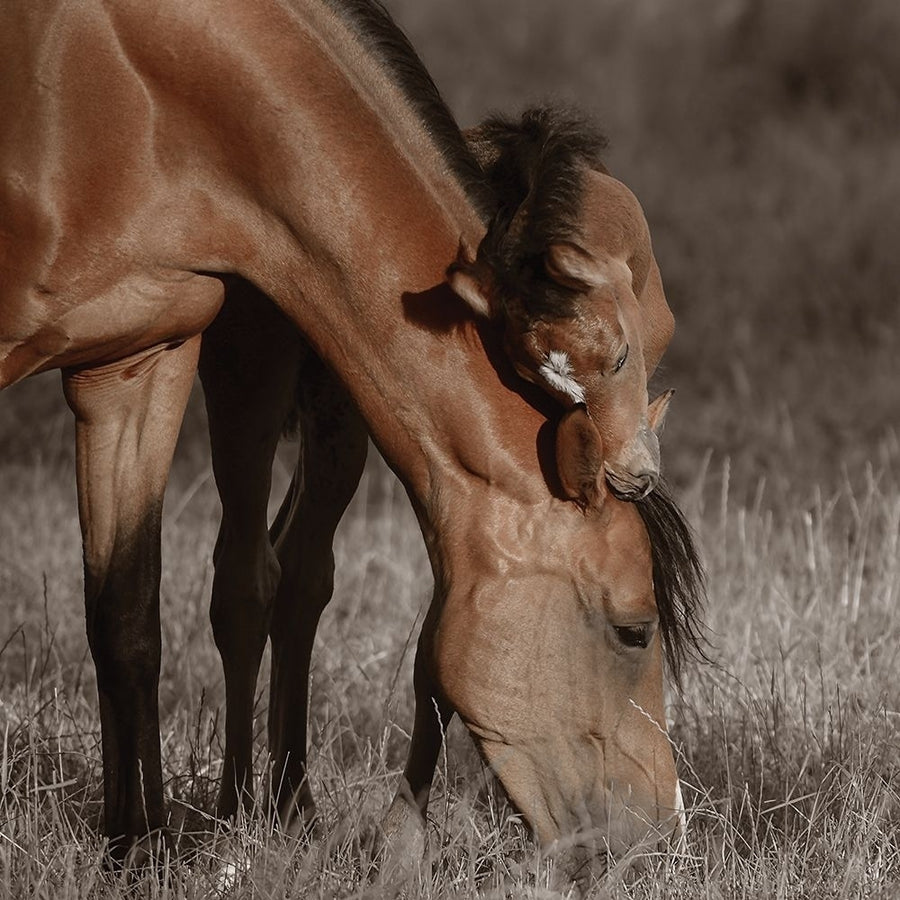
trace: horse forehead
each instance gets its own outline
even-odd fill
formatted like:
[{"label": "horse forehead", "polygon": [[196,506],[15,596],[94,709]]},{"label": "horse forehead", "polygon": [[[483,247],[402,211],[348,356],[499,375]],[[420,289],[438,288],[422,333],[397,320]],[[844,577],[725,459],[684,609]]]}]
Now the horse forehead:
[{"label": "horse forehead", "polygon": [[592,357],[610,357],[610,363],[621,354],[624,345],[627,341],[632,353],[641,353],[640,325],[636,303],[631,287],[630,272],[624,264],[602,267],[608,274],[608,280],[596,285],[584,296],[579,308],[576,328],[565,322],[558,327],[570,339],[575,355],[586,354]]},{"label": "horse forehead", "polygon": [[601,511],[585,517],[579,541],[580,551],[579,569],[583,588],[595,593],[602,585],[604,600],[615,603],[617,598],[634,601],[652,594],[652,554],[648,535],[639,513],[633,504],[609,497]]},{"label": "horse forehead", "polygon": [[577,315],[571,319],[558,319],[539,323],[534,329],[534,334],[539,343],[565,351],[575,363],[583,356],[593,357],[620,353],[626,337],[626,329],[614,291],[605,287],[593,290],[581,300]]}]

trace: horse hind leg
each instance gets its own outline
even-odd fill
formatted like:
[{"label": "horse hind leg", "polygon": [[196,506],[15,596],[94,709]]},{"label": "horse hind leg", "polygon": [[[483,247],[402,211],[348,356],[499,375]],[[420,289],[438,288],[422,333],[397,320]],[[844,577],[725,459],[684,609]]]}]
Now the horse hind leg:
[{"label": "horse hind leg", "polygon": [[200,336],[176,346],[164,347],[106,366],[63,373],[64,394],[76,418],[77,484],[84,553],[87,636],[97,673],[103,756],[105,824],[113,859],[123,859],[135,842],[158,831],[164,824],[158,705],[161,646],[159,610],[161,505],[175,444],[196,369]]},{"label": "horse hind leg", "polygon": [[210,614],[215,641],[223,663],[226,695],[225,756],[216,810],[221,818],[233,818],[240,809],[249,809],[253,801],[252,747],[254,698],[259,666],[267,637],[270,610],[281,570],[268,536],[267,513],[273,459],[285,420],[293,404],[302,352],[301,339],[270,302],[247,283],[230,284],[222,312],[206,333],[199,366],[208,412],[213,468],[222,506],[222,517],[214,552],[214,574]]},{"label": "horse hind leg", "polygon": [[273,780],[272,803],[281,827],[292,834],[304,830],[315,816],[315,806],[308,782],[306,758],[309,672],[311,652],[320,615],[332,596],[334,571],[333,538],[338,524],[359,483],[365,463],[368,441],[366,425],[342,386],[318,359],[311,356],[301,376],[301,442],[293,481],[272,530],[272,539],[282,568],[271,621],[272,665],[268,727]]}]

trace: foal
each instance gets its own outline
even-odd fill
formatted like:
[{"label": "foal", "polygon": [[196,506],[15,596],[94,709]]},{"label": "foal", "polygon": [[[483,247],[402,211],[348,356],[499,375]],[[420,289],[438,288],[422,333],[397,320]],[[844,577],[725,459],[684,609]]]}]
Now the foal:
[{"label": "foal", "polygon": [[527,110],[518,122],[493,117],[466,135],[494,191],[498,206],[474,259],[465,247],[449,275],[452,286],[478,313],[499,319],[506,332],[506,347],[520,375],[542,387],[570,411],[558,429],[558,465],[566,494],[594,506],[603,501],[603,481],[586,481],[576,461],[579,447],[590,447],[593,457],[602,460],[606,480],[616,495],[630,500],[647,494],[659,478],[659,448],[656,432],[662,423],[671,394],[667,392],[648,405],[647,382],[669,342],[674,327],[651,246],[648,227],[640,205],[628,188],[608,174],[599,157],[606,141],[585,119],[545,108]]}]

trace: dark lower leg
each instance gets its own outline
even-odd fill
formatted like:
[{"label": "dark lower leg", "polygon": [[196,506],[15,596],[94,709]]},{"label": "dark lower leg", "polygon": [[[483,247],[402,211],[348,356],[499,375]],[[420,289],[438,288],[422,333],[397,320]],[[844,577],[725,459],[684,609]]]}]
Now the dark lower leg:
[{"label": "dark lower leg", "polygon": [[267,636],[270,606],[278,575],[277,563],[268,543],[255,550],[237,534],[221,539],[217,553],[211,612],[214,636],[223,664],[226,695],[225,750],[220,788],[216,806],[217,815],[223,818],[234,817],[240,808],[248,809],[253,801],[252,745],[253,739],[252,721],[258,672]]},{"label": "dark lower leg", "polygon": [[138,535],[117,544],[109,569],[99,578],[88,570],[86,577],[87,633],[97,673],[104,767],[105,832],[113,841],[113,857],[122,857],[135,840],[162,827],[164,820],[159,732],[158,689],[161,650],[158,593],[160,568],[158,515],[152,515]]},{"label": "dark lower leg", "polygon": [[[306,762],[309,673],[312,650],[319,619],[333,592],[333,558],[330,544],[314,543],[301,538],[291,541],[293,553],[282,580],[271,625],[272,663],[268,724],[273,785],[273,807],[283,828],[290,830],[305,826],[314,818],[315,808],[307,777]],[[298,584],[302,584],[302,594],[298,596]]]},{"label": "dark lower leg", "polygon": [[271,605],[278,585],[279,565],[269,540],[266,520],[273,459],[283,426],[294,399],[303,350],[298,336],[266,297],[242,281],[229,285],[225,306],[205,335],[200,367],[208,412],[214,474],[222,503],[222,520],[214,554],[215,569],[210,614],[215,639],[223,664],[226,693],[225,755],[217,807],[217,815],[228,819],[253,803],[252,751],[254,698],[259,667],[268,633]]},{"label": "dark lower leg", "polygon": [[414,725],[406,767],[394,801],[394,807],[400,802],[406,803],[423,821],[426,814],[435,771],[445,732],[453,714],[452,708],[443,698],[432,673],[433,606],[423,625],[423,629],[418,643],[414,671],[415,705]]},{"label": "dark lower leg", "polygon": [[273,805],[283,827],[292,830],[313,818],[314,804],[307,780],[306,759],[308,692],[310,660],[319,617],[332,596],[334,566],[332,548],[334,532],[360,480],[365,461],[368,439],[364,424],[343,389],[318,360],[310,360],[303,374],[302,442],[291,491],[276,521],[279,531],[272,536],[281,565],[282,576],[274,607],[270,631],[272,643],[272,675],[269,712],[269,741],[273,764]]}]

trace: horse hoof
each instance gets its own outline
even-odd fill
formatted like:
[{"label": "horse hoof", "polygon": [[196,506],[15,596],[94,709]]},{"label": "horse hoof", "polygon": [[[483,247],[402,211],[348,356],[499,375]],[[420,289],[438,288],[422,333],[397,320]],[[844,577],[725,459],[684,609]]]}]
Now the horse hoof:
[{"label": "horse hoof", "polygon": [[138,839],[126,837],[110,839],[105,859],[109,870],[139,877],[149,871],[160,871],[168,866],[174,852],[174,844],[168,829],[160,828]]},{"label": "horse hoof", "polygon": [[398,796],[392,803],[382,822],[376,841],[375,850],[375,858],[377,862],[380,880],[391,882],[409,880],[422,865],[426,851],[426,837],[425,824],[419,811],[411,807],[407,801]]},{"label": "horse hoof", "polygon": [[269,816],[271,824],[287,837],[299,840],[310,840],[316,834],[319,824],[318,810],[309,791],[303,791],[296,796],[286,800],[282,799],[276,803],[271,801],[269,805]]}]

